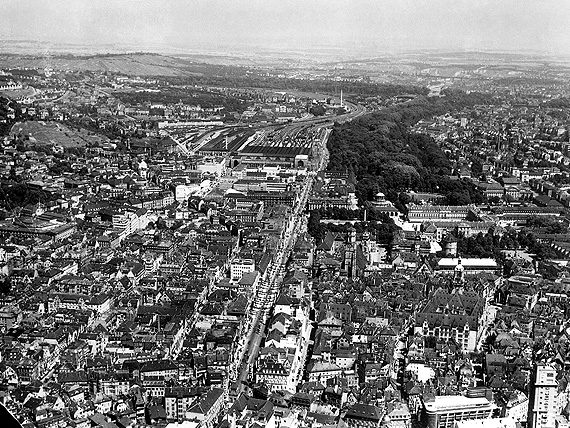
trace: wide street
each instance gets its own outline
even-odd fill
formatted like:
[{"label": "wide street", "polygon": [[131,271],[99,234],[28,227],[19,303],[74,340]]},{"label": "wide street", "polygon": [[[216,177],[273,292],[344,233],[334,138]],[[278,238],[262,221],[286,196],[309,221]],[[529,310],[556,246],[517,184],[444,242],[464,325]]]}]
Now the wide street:
[{"label": "wide street", "polygon": [[[302,189],[295,201],[288,226],[283,235],[283,239],[276,252],[256,292],[256,296],[250,307],[249,320],[246,330],[248,331],[244,338],[239,341],[238,356],[235,360],[230,376],[232,380],[237,380],[239,392],[243,387],[243,382],[248,378],[258,354],[263,336],[263,332],[269,315],[278,296],[287,260],[301,230],[303,212],[313,187],[314,179],[317,173],[325,169],[328,161],[328,153],[326,145],[330,132],[329,130],[320,141],[314,151],[318,158],[313,164],[317,168],[307,175],[303,183]],[[343,121],[352,120],[362,115],[366,111],[360,106],[354,106],[352,110],[347,114],[337,117]],[[290,126],[296,128],[299,124],[295,123]]]},{"label": "wide street", "polygon": [[[363,106],[346,102],[345,106],[350,110],[346,113],[332,118],[320,117],[313,117],[303,118],[294,122],[279,126],[283,136],[287,135],[294,137],[301,129],[316,126],[326,130],[320,139],[313,147],[314,158],[312,162],[312,170],[306,175],[301,189],[296,197],[286,230],[282,234],[282,239],[255,293],[255,297],[248,307],[248,313],[245,323],[240,331],[239,340],[235,347],[235,353],[230,367],[226,385],[226,390],[231,383],[236,381],[240,392],[243,387],[243,383],[250,376],[264,336],[265,327],[275,302],[279,295],[280,287],[285,271],[285,266],[301,229],[303,214],[307,202],[312,190],[315,178],[318,172],[326,168],[328,161],[327,141],[332,131],[332,120],[341,123],[355,119],[367,112]],[[200,144],[194,146],[193,150],[188,150],[184,142],[174,139],[185,154],[193,154],[209,140],[205,136],[212,133],[206,133],[201,136]],[[191,328],[196,320],[190,323]],[[219,128],[216,133],[223,132]]]}]

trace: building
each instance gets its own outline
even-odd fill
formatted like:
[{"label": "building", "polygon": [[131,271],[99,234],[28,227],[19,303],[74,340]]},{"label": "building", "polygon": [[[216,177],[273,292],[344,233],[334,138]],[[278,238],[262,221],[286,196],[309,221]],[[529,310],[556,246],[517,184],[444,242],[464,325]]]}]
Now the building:
[{"label": "building", "polygon": [[347,410],[343,418],[344,422],[350,427],[361,428],[368,427],[379,427],[382,421],[382,413],[381,409],[373,405],[357,403]]},{"label": "building", "polygon": [[66,223],[64,220],[56,218],[49,218],[51,214],[43,214],[35,218],[27,217],[21,217],[11,222],[5,221],[0,223],[0,237],[6,239],[11,237],[19,239],[40,238],[46,238],[52,241],[60,241],[72,235],[76,230],[76,225],[73,223]]},{"label": "building", "polygon": [[216,158],[206,158],[197,164],[197,170],[204,174],[208,174],[215,175],[218,177],[225,175],[226,171],[226,160],[221,157]]},{"label": "building", "polygon": [[243,273],[239,281],[238,286],[238,290],[240,293],[255,294],[258,285],[260,281],[261,277],[260,273],[257,270],[252,272],[247,272]]},{"label": "building", "polygon": [[415,333],[425,336],[432,336],[443,340],[452,339],[462,347],[463,351],[474,351],[476,344],[477,333],[479,326],[479,320],[484,310],[484,298],[473,292],[456,292],[450,293],[440,288],[434,294],[423,309],[416,316]]},{"label": "building", "polygon": [[265,384],[270,392],[277,391],[287,391],[290,378],[291,370],[290,365],[286,362],[275,361],[273,358],[264,358],[260,363],[256,375],[257,381]]},{"label": "building", "polygon": [[515,391],[509,399],[505,404],[504,411],[504,417],[512,419],[516,422],[520,422],[526,424],[528,416],[529,404],[529,400],[527,396],[521,391]]},{"label": "building", "polygon": [[455,428],[516,428],[517,424],[515,420],[509,417],[503,418],[470,420],[456,421],[455,424]]},{"label": "building", "polygon": [[196,394],[191,392],[188,388],[176,387],[174,388],[168,388],[165,393],[164,400],[165,398],[165,408],[168,421],[169,420],[180,420],[186,417],[186,412],[189,411],[196,398]]},{"label": "building", "polygon": [[555,426],[556,408],[557,407],[556,400],[558,384],[556,379],[557,373],[556,369],[550,365],[542,364],[538,364],[535,369],[534,377],[530,388],[529,425],[532,428],[549,428]]},{"label": "building", "polygon": [[6,305],[0,308],[0,330],[5,331],[17,325],[22,320],[23,316],[22,310],[16,305]]},{"label": "building", "polygon": [[255,264],[254,260],[250,259],[236,259],[231,262],[230,269],[230,274],[231,280],[236,282],[241,280],[244,273],[254,272],[255,268]]},{"label": "building", "polygon": [[144,364],[140,370],[140,379],[144,381],[146,378],[153,379],[166,379],[164,380],[173,379],[178,379],[178,366],[171,361],[167,360],[159,360],[157,361],[150,361]]},{"label": "building", "polygon": [[473,217],[478,217],[473,207],[465,205],[463,206],[450,206],[416,205],[410,205],[408,213],[408,218],[411,223],[422,223],[426,221],[451,221],[460,222],[466,220],[471,212]]},{"label": "building", "polygon": [[326,380],[334,378],[341,375],[343,370],[336,364],[332,363],[324,362],[316,362],[312,361],[307,368],[307,372],[309,373],[309,382],[326,382]]},{"label": "building", "polygon": [[422,417],[424,425],[430,428],[455,428],[456,421],[479,420],[490,419],[496,407],[495,405],[486,398],[482,397],[471,398],[459,395],[453,396],[436,396],[434,400],[425,402]]},{"label": "building", "polygon": [[205,394],[190,408],[186,414],[187,419],[200,421],[202,427],[209,428],[216,426],[217,418],[222,410],[224,402],[224,391],[219,388],[214,388]]},{"label": "building", "polygon": [[461,266],[466,275],[473,274],[478,274],[486,272],[495,273],[498,268],[497,262],[490,258],[442,258],[438,261],[437,270],[443,272],[451,272],[456,273],[458,266]]},{"label": "building", "polygon": [[499,221],[505,224],[509,223],[516,224],[525,224],[529,217],[536,216],[543,217],[541,216],[555,217],[559,216],[564,212],[564,207],[560,206],[550,206],[546,207],[532,206],[503,206],[495,208],[495,215],[498,217]]}]

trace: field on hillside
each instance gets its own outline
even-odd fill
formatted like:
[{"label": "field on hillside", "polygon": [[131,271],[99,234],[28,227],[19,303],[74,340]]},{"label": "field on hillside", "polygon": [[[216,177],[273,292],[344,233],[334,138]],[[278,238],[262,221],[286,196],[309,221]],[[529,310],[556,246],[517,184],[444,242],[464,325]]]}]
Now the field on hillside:
[{"label": "field on hillside", "polygon": [[31,87],[27,87],[27,88],[11,90],[4,90],[0,91],[0,95],[10,98],[15,99],[17,99],[21,97],[27,97],[32,96],[37,92]]},{"label": "field on hillside", "polygon": [[75,71],[106,71],[128,75],[147,76],[177,76],[195,74],[183,69],[187,66],[187,61],[165,56],[149,54],[126,54],[122,55],[80,56],[70,55],[46,58],[30,56],[0,55],[0,68],[29,68],[42,69],[49,67],[56,70]]},{"label": "field on hillside", "polygon": [[102,143],[108,141],[106,137],[99,135],[93,134],[84,129],[72,129],[62,124],[54,122],[33,121],[17,122],[12,128],[11,133],[16,134],[29,135],[30,143],[44,145],[57,144],[65,148],[78,147],[82,147],[90,143]]}]

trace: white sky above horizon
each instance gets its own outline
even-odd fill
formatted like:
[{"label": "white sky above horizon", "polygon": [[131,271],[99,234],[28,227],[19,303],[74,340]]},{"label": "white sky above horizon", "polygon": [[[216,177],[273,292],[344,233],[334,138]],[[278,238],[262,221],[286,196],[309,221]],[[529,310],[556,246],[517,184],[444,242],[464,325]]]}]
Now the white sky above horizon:
[{"label": "white sky above horizon", "polygon": [[142,50],[164,46],[193,50],[220,48],[247,49],[251,47],[272,49],[285,47],[303,49],[331,47],[347,50],[392,51],[428,49],[539,51],[552,54],[570,54],[570,0],[0,0],[0,40],[35,40],[43,42],[97,45],[118,44],[138,47]]}]

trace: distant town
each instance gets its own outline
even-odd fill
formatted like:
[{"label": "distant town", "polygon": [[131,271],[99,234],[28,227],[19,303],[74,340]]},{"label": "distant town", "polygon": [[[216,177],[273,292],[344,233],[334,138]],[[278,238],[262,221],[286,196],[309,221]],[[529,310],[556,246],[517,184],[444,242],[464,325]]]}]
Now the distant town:
[{"label": "distant town", "polygon": [[309,62],[277,66],[218,65],[199,60],[141,53],[85,56],[0,56],[0,403],[24,428],[245,428],[374,427],[397,428],[565,428],[570,426],[570,139],[570,68],[562,62],[505,55],[496,67],[476,56],[433,54],[320,64]]}]

